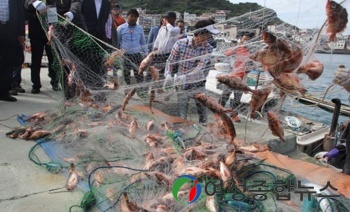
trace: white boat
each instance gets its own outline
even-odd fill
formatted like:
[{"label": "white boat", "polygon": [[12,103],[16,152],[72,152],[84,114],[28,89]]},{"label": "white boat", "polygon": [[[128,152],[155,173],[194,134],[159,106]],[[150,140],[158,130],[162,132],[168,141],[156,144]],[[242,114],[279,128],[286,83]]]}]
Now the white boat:
[{"label": "white boat", "polygon": [[[319,150],[325,136],[330,131],[330,127],[322,123],[311,120],[306,117],[299,116],[282,111],[280,115],[280,119],[282,122],[285,130],[295,134],[297,149],[312,156]],[[218,97],[222,94],[225,87],[217,81],[216,76],[227,74],[232,70],[231,66],[227,63],[216,63],[215,66],[216,70],[210,70],[206,79],[206,90],[214,96]],[[254,90],[259,89],[265,85],[271,84],[272,77],[262,71],[254,70],[247,75],[248,86]],[[263,118],[265,112],[274,107],[278,104],[280,98],[275,88],[269,95],[267,100],[260,110],[261,117]],[[252,96],[252,93],[243,93],[240,102],[248,106]],[[234,99],[234,95],[232,92],[230,99]]]},{"label": "white boat", "polygon": [[326,44],[322,44],[316,49],[316,53],[333,54],[350,54],[350,48],[349,41],[346,40],[342,38],[339,38],[337,41],[333,41]]},{"label": "white boat", "polygon": [[[230,63],[220,62],[215,64],[215,70],[210,70],[207,76],[206,81],[206,89],[210,92],[218,95],[222,95],[223,91],[226,86],[222,84],[221,84],[217,81],[216,77],[220,75],[227,74],[232,70]],[[247,75],[248,86],[253,90],[256,90],[261,88],[265,85],[269,83],[273,80],[271,76],[269,76],[266,72],[255,70],[254,70]],[[252,95],[249,91],[249,93],[243,93],[242,97],[241,98],[241,103],[248,104],[249,104]],[[267,102],[271,100],[276,100],[280,97],[273,92],[269,94]],[[233,92],[230,96],[230,100],[231,99],[235,98]],[[259,78],[259,81],[256,80]],[[256,82],[258,82],[257,86]]]}]

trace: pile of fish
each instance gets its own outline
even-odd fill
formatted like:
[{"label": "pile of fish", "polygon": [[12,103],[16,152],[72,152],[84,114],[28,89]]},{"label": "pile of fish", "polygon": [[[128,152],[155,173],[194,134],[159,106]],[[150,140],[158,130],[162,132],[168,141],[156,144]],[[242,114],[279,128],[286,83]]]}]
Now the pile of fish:
[{"label": "pile of fish", "polygon": [[[47,132],[46,136],[55,142],[59,143],[68,151],[76,145],[78,149],[74,156],[62,158],[62,163],[70,164],[69,176],[66,185],[68,191],[74,190],[80,180],[88,179],[90,174],[93,187],[102,188],[112,178],[126,179],[125,183],[130,184],[140,181],[154,181],[161,189],[161,195],[147,202],[138,203],[129,201],[127,191],[117,205],[124,211],[136,211],[125,209],[136,207],[151,211],[166,211],[179,209],[182,205],[177,203],[173,197],[171,191],[172,184],[177,177],[186,174],[191,175],[199,179],[206,177],[223,181],[227,187],[227,182],[233,182],[237,185],[242,177],[240,173],[252,158],[251,152],[266,151],[269,147],[259,144],[247,146],[242,146],[234,141],[235,132],[232,120],[225,113],[230,111],[216,105],[210,105],[211,99],[202,93],[196,97],[210,109],[220,115],[214,122],[209,123],[209,127],[194,128],[188,122],[178,126],[152,119],[148,121],[143,120],[145,115],[120,107],[102,121],[89,121],[88,113],[71,114],[61,115],[59,121],[48,131],[41,130],[36,132]],[[111,142],[115,141],[115,145],[130,145],[141,146],[145,147],[138,160],[143,162],[139,164],[129,164],[125,161],[115,162],[107,160],[110,156],[108,146],[100,147],[105,151],[103,156],[92,153],[87,156],[83,154],[89,152],[94,148],[92,142],[98,142],[94,138],[97,132],[102,134],[99,136],[114,136]],[[48,125],[59,114],[51,114],[47,112],[33,114],[27,121],[31,126],[23,131],[28,131],[36,126]],[[178,143],[178,139],[174,139],[175,134],[185,136],[190,130],[201,132],[196,136]],[[105,196],[113,205],[117,200],[117,190],[105,189]],[[145,171],[139,172],[112,167],[121,166],[126,166],[127,163],[129,167],[133,167]],[[186,186],[180,191],[179,196],[184,199],[189,191]],[[218,208],[215,202],[208,199],[207,208]],[[110,168],[92,173],[97,167],[106,166]],[[99,156],[102,162],[92,162]],[[92,108],[97,114],[101,112],[97,108]],[[35,136],[35,131],[31,134]],[[115,192],[114,196],[111,192]],[[117,131],[122,133],[115,133]]]}]

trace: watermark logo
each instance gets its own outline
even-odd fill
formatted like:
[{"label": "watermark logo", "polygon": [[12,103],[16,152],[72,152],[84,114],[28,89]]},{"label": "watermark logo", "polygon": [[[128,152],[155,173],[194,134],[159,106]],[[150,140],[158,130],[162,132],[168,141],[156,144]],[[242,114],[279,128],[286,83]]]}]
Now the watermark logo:
[{"label": "watermark logo", "polygon": [[187,183],[192,182],[194,185],[190,190],[188,197],[188,202],[186,203],[190,204],[198,200],[202,192],[202,187],[198,182],[198,180],[194,177],[190,175],[182,175],[175,180],[172,187],[172,193],[176,201],[181,202],[183,202],[179,199],[178,195],[179,191],[180,191],[181,187]]}]

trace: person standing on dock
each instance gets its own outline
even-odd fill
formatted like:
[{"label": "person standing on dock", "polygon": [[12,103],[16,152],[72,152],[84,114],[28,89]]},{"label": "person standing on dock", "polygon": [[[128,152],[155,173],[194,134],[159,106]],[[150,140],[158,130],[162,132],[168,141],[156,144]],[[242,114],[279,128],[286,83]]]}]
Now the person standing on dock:
[{"label": "person standing on dock", "polygon": [[126,23],[120,25],[117,29],[117,47],[120,49],[125,51],[124,58],[124,66],[123,71],[124,75],[124,79],[127,85],[132,85],[131,76],[131,70],[134,70],[134,75],[136,79],[136,83],[140,83],[143,82],[143,75],[137,73],[137,69],[141,63],[144,57],[148,52],[144,32],[143,28],[136,23],[139,17],[139,12],[135,9],[130,9],[127,13],[127,18]]},{"label": "person standing on dock", "polygon": [[159,30],[157,37],[153,45],[153,51],[157,51],[157,52],[154,58],[155,64],[160,70],[160,79],[164,79],[165,75],[164,72],[165,68],[165,64],[176,41],[177,41],[181,31],[179,27],[175,26],[175,22],[177,17],[175,12],[171,11],[168,11],[164,16],[165,21],[165,25],[162,25]]},{"label": "person standing on dock", "polygon": [[12,86],[13,78],[13,71],[14,67],[22,65],[24,61],[23,44],[25,40],[25,22],[23,6],[23,0],[1,0],[0,3],[0,69],[1,73],[0,80],[0,100],[5,101],[14,102],[18,100],[9,94],[9,92]]},{"label": "person standing on dock", "polygon": [[[224,54],[227,56],[235,55],[235,60],[233,66],[233,71],[230,73],[243,79],[246,73],[250,71],[250,69],[248,65],[250,53],[248,48],[244,44],[249,41],[254,35],[255,34],[249,33],[246,34],[242,34],[242,36],[239,43],[240,46],[239,46],[234,49],[230,49]],[[240,104],[241,106],[240,100],[242,96],[242,92],[233,90],[233,89],[226,86],[219,100],[219,104],[221,104],[224,108],[232,92],[234,93],[234,99],[230,101],[230,107],[231,107],[233,112],[232,112],[231,116],[235,121],[236,122],[240,122],[240,120],[238,116],[238,111]]]},{"label": "person standing on dock", "polygon": [[[212,34],[217,34],[221,32],[214,28],[210,20],[200,20],[195,25],[194,37],[190,38],[184,38],[177,41],[172,49],[166,64],[165,74],[166,75],[163,88],[167,87],[172,81],[172,74],[176,73],[175,83],[177,91],[177,98],[180,117],[187,120],[187,114],[190,98],[194,98],[195,94],[200,93],[206,93],[205,84],[206,80],[205,71],[208,67],[210,60],[208,56],[213,52],[213,48],[208,42]],[[199,124],[205,126],[207,123],[207,114],[205,106],[195,99],[197,110],[199,117]],[[174,66],[176,63],[179,65]],[[179,62],[181,61],[187,61],[185,62]]]}]

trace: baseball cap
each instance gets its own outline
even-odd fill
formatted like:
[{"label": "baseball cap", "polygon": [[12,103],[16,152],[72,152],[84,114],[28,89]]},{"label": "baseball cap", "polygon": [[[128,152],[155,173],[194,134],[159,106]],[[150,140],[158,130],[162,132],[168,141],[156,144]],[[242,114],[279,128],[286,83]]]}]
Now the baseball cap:
[{"label": "baseball cap", "polygon": [[215,26],[213,25],[209,25],[203,28],[204,29],[208,30],[211,34],[218,34],[221,32],[213,27]]},{"label": "baseball cap", "polygon": [[176,13],[172,11],[168,11],[164,16],[167,18],[175,18],[176,20]]},{"label": "baseball cap", "polygon": [[112,5],[113,9],[114,8],[120,9],[120,6],[119,5],[115,3],[115,4]]}]

